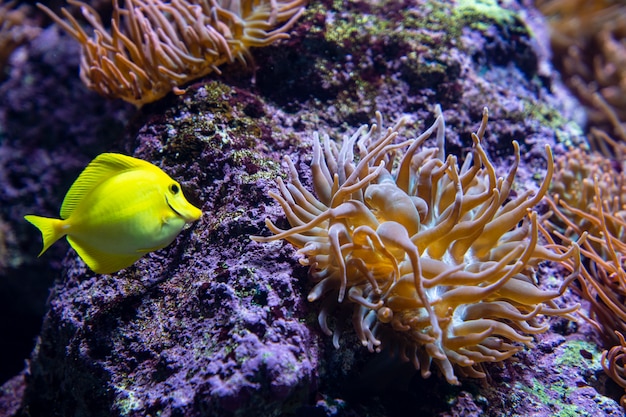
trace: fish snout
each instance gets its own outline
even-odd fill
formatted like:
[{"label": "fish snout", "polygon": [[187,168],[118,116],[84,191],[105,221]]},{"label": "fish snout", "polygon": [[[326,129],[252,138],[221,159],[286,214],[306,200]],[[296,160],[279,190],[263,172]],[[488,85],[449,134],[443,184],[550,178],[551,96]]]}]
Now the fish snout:
[{"label": "fish snout", "polygon": [[188,223],[190,223],[196,221],[201,218],[202,212],[202,211],[189,203],[187,203],[188,208],[187,212],[182,215],[183,219]]},{"label": "fish snout", "polygon": [[166,197],[166,201],[171,210],[172,210],[179,216],[187,223],[190,223],[198,220],[202,216],[202,211],[198,208],[189,203],[184,197],[178,198],[170,199]]}]

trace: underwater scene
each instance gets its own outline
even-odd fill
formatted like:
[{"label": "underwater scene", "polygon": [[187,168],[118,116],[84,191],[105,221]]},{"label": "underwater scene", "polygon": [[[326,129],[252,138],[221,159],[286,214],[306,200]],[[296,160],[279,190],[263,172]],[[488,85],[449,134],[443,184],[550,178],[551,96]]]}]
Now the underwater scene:
[{"label": "underwater scene", "polygon": [[626,416],[626,2],[613,0],[141,0],[0,1],[0,417],[249,417],[323,417]]}]

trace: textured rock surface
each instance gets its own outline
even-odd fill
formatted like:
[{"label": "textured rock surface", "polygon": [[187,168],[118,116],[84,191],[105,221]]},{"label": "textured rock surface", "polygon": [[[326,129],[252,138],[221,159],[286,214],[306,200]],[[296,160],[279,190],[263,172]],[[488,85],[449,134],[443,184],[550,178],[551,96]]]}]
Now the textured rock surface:
[{"label": "textured rock surface", "polygon": [[[259,415],[338,416],[623,415],[599,364],[599,351],[589,326],[555,320],[549,333],[538,337],[535,349],[527,349],[500,366],[490,366],[488,380],[463,380],[460,387],[450,386],[436,374],[426,381],[385,353],[371,354],[358,344],[347,322],[339,351],[320,333],[316,320],[317,305],[305,302],[310,285],[292,247],[285,243],[255,244],[247,236],[267,232],[262,222],[267,215],[286,227],[273,200],[267,196],[276,176],[284,174],[281,156],[291,154],[306,184],[309,180],[310,140],[316,130],[337,138],[372,120],[376,110],[383,112],[387,124],[404,113],[412,118],[405,135],[411,137],[433,121],[433,105],[442,105],[447,123],[448,152],[463,156],[471,144],[470,133],[478,127],[483,105],[490,109],[486,149],[503,170],[512,161],[511,139],[520,141],[523,161],[518,177],[519,188],[535,187],[545,168],[544,143],[553,144],[556,153],[582,140],[572,102],[547,63],[544,34],[537,12],[516,2],[462,1],[324,2],[311,4],[287,41],[255,52],[257,70],[254,75],[237,67],[223,68],[224,76],[197,81],[184,96],[170,96],[135,113],[86,93],[64,100],[64,118],[42,104],[43,114],[31,120],[36,109],[24,108],[21,129],[10,111],[19,103],[53,99],[54,91],[27,89],[21,72],[34,62],[45,62],[46,42],[67,42],[50,34],[36,40],[25,54],[31,61],[15,61],[12,76],[1,86],[3,95],[22,94],[3,107],[3,139],[0,152],[10,163],[0,165],[12,193],[1,194],[3,223],[11,226],[10,258],[23,260],[4,271],[17,287],[19,273],[36,270],[49,286],[55,276],[41,333],[25,373],[12,379],[0,390],[0,413],[25,416],[106,415],[144,416]],[[102,150],[118,150],[155,163],[181,182],[190,201],[203,208],[203,218],[183,232],[170,247],[148,255],[129,268],[111,276],[94,276],[63,241],[37,261],[36,232],[20,221],[24,211],[55,215],[66,188],[87,161]],[[38,73],[32,85],[70,83],[69,92],[81,91],[70,69],[77,59],[70,49],[58,75]],[[545,267],[540,273],[541,284],[556,287],[562,272]],[[562,302],[577,302],[570,294]],[[31,178],[16,183],[9,178]],[[1,294],[16,294],[11,287]]]}]

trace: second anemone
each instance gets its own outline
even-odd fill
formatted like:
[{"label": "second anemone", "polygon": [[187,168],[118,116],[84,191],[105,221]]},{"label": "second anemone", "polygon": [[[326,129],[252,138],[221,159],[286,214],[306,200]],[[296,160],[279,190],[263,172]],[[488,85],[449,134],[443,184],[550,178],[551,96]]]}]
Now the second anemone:
[{"label": "second anemone", "polygon": [[[390,350],[411,361],[424,377],[429,377],[433,361],[450,384],[459,384],[458,375],[480,378],[485,377],[482,363],[503,361],[533,342],[532,335],[546,331],[549,327],[538,320],[540,315],[561,316],[569,319],[578,306],[560,307],[555,302],[577,273],[565,278],[557,290],[538,289],[535,273],[539,263],[546,261],[579,263],[579,248],[575,243],[568,247],[540,244],[540,235],[545,233],[533,208],[546,193],[554,170],[551,149],[546,145],[548,165],[544,181],[536,192],[527,191],[514,198],[510,194],[520,159],[518,143],[513,141],[516,159],[506,177],[499,179],[481,144],[489,118],[486,107],[478,132],[472,134],[473,148],[460,167],[455,156],[445,154],[445,125],[441,110],[437,107],[435,123],[415,140],[398,141],[398,133],[405,122],[402,118],[393,128],[382,129],[382,116],[377,113],[377,124],[362,127],[339,147],[327,137],[314,136],[311,168],[315,195],[304,187],[291,160],[286,157],[291,179],[287,184],[278,179],[280,194],[270,193],[283,209],[292,229],[282,230],[269,220],[265,222],[274,236],[252,238],[260,243],[284,239],[299,248],[300,262],[310,267],[310,275],[315,284],[308,296],[309,301],[322,300],[318,318],[322,330],[333,337],[335,346],[339,345],[339,331],[329,327],[328,317],[347,307],[352,311],[352,321],[358,338],[371,351]],[[427,148],[423,144],[434,134],[437,147]]]}]

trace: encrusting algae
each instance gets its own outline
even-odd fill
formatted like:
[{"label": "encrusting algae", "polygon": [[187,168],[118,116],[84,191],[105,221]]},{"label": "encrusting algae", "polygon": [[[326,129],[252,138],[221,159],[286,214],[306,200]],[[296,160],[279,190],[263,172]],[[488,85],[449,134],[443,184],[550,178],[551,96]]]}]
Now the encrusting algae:
[{"label": "encrusting algae", "polygon": [[102,274],[115,272],[131,265],[145,254],[165,247],[173,241],[186,224],[198,220],[202,214],[200,210],[188,202],[184,196],[180,185],[155,165],[139,159],[115,153],[107,153],[97,156],[83,171],[65,196],[60,213],[61,219],[47,218],[28,214],[25,218],[42,232],[43,244],[42,254],[55,242],[64,236],[82,259],[94,272]]},{"label": "encrusting algae", "polygon": [[[319,322],[325,334],[334,334],[334,345],[338,346],[339,332],[330,329],[326,319],[336,310],[349,309],[357,336],[370,351],[389,350],[412,362],[424,377],[429,377],[433,361],[450,384],[459,384],[458,375],[480,378],[486,377],[481,363],[505,360],[533,342],[530,335],[547,331],[548,325],[538,322],[539,315],[559,316],[570,319],[579,306],[561,307],[555,301],[578,274],[578,268],[564,280],[558,290],[542,290],[536,285],[535,270],[541,261],[580,263],[579,246],[573,242],[568,248],[554,244],[543,246],[538,236],[545,233],[533,208],[547,192],[554,168],[550,148],[546,146],[548,171],[538,191],[520,193],[516,198],[510,194],[520,158],[518,144],[513,142],[517,158],[506,178],[498,178],[481,144],[487,126],[487,109],[477,133],[472,134],[474,147],[460,167],[455,156],[444,154],[444,119],[438,107],[436,122],[415,140],[396,141],[403,120],[387,130],[382,129],[380,113],[376,125],[362,127],[339,147],[326,136],[321,140],[315,135],[311,167],[315,196],[303,186],[290,159],[286,157],[291,179],[287,184],[278,179],[280,194],[270,193],[282,207],[292,228],[284,231],[267,219],[266,224],[275,236],[252,236],[253,241],[264,242],[284,239],[297,246],[301,264],[310,266],[310,276],[316,284],[308,295],[309,301],[322,300]],[[423,148],[424,141],[436,133],[436,148]]]}]

